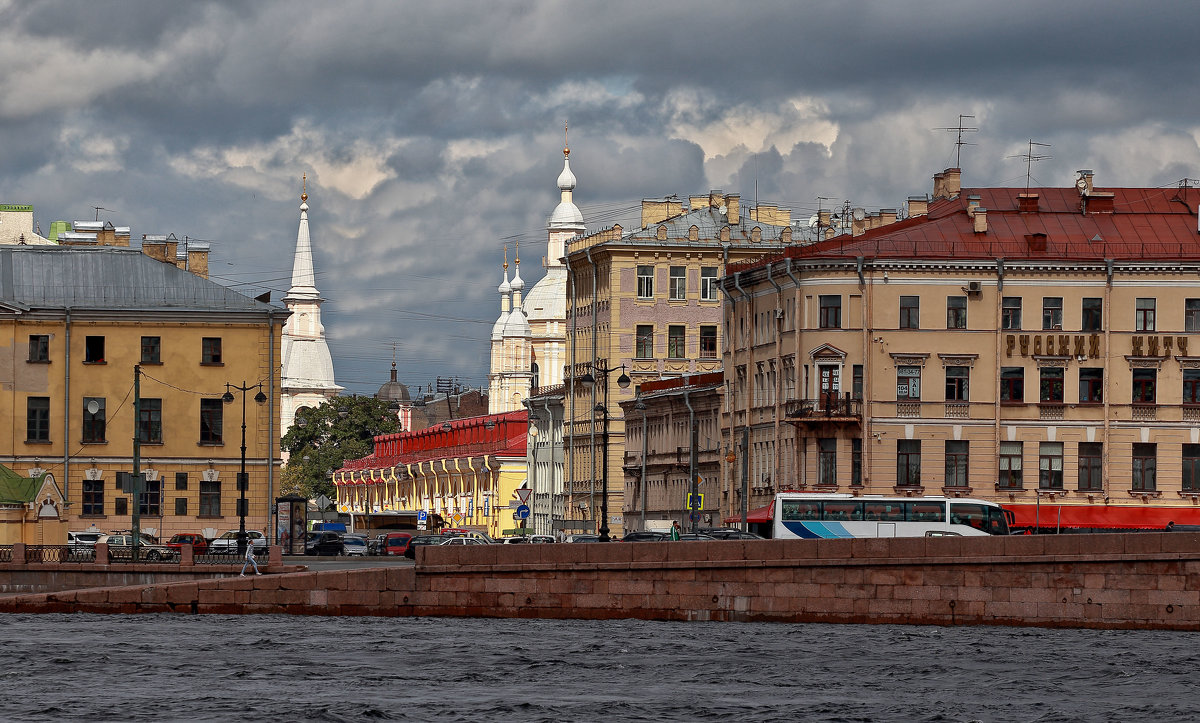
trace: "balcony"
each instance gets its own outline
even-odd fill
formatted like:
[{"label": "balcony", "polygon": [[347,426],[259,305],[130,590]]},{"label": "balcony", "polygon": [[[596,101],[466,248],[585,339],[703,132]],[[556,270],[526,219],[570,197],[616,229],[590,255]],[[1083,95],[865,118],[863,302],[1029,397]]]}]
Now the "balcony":
[{"label": "balcony", "polygon": [[860,424],[862,419],[862,401],[845,397],[840,398],[829,396],[818,399],[794,400],[787,402],[785,409],[785,415],[788,421],[795,423],[824,423],[828,422]]}]

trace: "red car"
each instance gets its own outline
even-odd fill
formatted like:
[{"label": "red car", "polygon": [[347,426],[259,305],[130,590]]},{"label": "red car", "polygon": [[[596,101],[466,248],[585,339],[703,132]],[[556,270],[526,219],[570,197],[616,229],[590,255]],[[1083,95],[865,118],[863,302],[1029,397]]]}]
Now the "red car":
[{"label": "red car", "polygon": [[403,532],[393,532],[386,535],[382,541],[379,554],[385,556],[404,556],[414,535],[413,533]]},{"label": "red car", "polygon": [[172,536],[166,544],[166,546],[180,554],[183,545],[191,543],[193,547],[193,553],[196,555],[202,555],[207,553],[208,547],[208,541],[204,536],[198,533],[180,533]]}]

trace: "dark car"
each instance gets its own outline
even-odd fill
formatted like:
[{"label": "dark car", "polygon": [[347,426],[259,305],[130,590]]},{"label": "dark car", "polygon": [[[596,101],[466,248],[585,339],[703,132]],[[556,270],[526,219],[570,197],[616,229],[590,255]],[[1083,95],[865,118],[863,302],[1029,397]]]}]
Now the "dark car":
[{"label": "dark car", "polygon": [[378,556],[383,554],[382,550],[384,541],[386,537],[386,533],[382,533],[371,537],[368,541],[368,555],[373,556]]},{"label": "dark car", "polygon": [[192,544],[194,555],[201,555],[206,554],[208,547],[208,541],[202,534],[196,533],[180,533],[172,536],[165,545],[180,554],[184,544]]},{"label": "dark car", "polygon": [[628,533],[623,537],[619,539],[624,542],[645,542],[666,541],[670,541],[670,536],[665,533],[650,531],[634,531]]},{"label": "dark car", "polygon": [[402,532],[393,532],[385,535],[381,545],[379,554],[383,556],[402,556],[406,555],[410,542],[415,535],[414,533]]},{"label": "dark car", "polygon": [[718,539],[703,533],[682,533],[679,538],[680,541],[712,541]]},{"label": "dark car", "polygon": [[701,533],[717,539],[725,540],[748,539],[765,539],[754,533],[734,528],[706,528],[698,531]]},{"label": "dark car", "polygon": [[344,554],[345,550],[341,535],[336,532],[310,532],[306,541],[306,555],[327,556],[336,556]]},{"label": "dark car", "polygon": [[439,545],[449,538],[439,535],[419,535],[409,539],[408,545],[403,554],[410,559],[415,559],[416,548],[423,545]]}]

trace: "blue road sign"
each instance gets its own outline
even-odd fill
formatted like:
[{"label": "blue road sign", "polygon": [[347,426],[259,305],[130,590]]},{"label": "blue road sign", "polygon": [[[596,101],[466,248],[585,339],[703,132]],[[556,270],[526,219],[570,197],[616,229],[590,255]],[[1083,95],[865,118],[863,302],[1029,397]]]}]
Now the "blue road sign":
[{"label": "blue road sign", "polygon": [[529,518],[530,514],[530,509],[528,505],[521,504],[517,507],[514,515],[514,519],[525,519]]},{"label": "blue road sign", "polygon": [[700,513],[698,512],[692,512],[690,516],[691,521],[694,522],[698,522],[700,518]]},{"label": "blue road sign", "polygon": [[419,510],[417,515],[417,519],[418,523],[423,524],[427,522],[428,514],[427,510]]}]

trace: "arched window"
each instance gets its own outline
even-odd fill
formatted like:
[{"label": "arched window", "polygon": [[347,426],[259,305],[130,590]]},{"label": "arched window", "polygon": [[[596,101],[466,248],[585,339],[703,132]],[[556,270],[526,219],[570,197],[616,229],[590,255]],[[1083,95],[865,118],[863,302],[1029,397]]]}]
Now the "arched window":
[{"label": "arched window", "polygon": [[539,369],[538,364],[535,362],[531,364],[531,393],[536,393],[539,385]]}]

